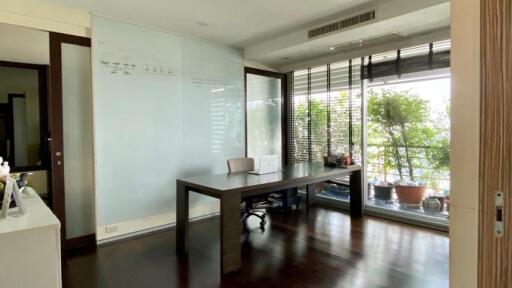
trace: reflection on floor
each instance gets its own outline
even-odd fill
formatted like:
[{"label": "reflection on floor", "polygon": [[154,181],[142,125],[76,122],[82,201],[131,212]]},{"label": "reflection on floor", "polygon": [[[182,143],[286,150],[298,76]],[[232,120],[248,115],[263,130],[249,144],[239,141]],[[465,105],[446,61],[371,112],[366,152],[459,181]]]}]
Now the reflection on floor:
[{"label": "reflection on floor", "polygon": [[316,195],[322,197],[324,197],[336,200],[348,202],[350,201],[350,199],[349,195],[345,194],[338,193],[331,191],[327,190],[323,190],[319,192],[318,191]]},{"label": "reflection on floor", "polygon": [[219,221],[215,218],[191,224],[190,237],[190,253],[186,259],[178,259],[175,255],[175,233],[174,229],[93,249],[85,249],[67,252],[64,258],[64,287],[228,287],[348,287],[352,288],[375,287],[428,287],[437,288],[448,287],[448,235],[443,233],[371,217],[352,219],[346,214],[329,208],[311,207],[308,214],[305,210],[286,213],[270,212],[266,232],[258,229],[257,219],[251,219],[248,224],[250,231],[243,234],[242,260],[243,264],[241,270],[223,277],[219,275]]}]

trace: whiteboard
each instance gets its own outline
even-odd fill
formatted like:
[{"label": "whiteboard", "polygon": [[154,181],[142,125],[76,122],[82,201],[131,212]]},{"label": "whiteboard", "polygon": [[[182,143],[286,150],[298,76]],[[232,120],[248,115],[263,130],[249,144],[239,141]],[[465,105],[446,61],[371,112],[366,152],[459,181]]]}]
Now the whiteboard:
[{"label": "whiteboard", "polygon": [[[94,105],[96,223],[100,226],[132,220],[175,211],[176,205],[176,177],[227,172],[226,159],[244,156],[243,59],[240,51],[225,47],[162,32],[93,15],[92,24],[92,46]],[[190,205],[211,201],[200,197],[193,197]]]},{"label": "whiteboard", "polygon": [[[210,174],[227,173],[227,159],[245,156],[244,119],[244,84],[243,59],[240,51],[196,40],[184,38],[182,42],[183,115],[183,154],[186,159],[182,165],[183,176],[193,176]],[[190,205],[212,202],[212,198],[191,193]]]}]

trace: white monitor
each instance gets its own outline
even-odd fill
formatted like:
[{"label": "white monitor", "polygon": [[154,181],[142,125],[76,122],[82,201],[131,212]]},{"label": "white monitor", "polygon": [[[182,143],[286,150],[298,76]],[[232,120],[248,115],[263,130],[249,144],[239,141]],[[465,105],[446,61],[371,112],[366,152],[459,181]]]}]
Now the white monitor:
[{"label": "white monitor", "polygon": [[259,159],[259,169],[249,172],[252,174],[258,174],[258,175],[262,174],[266,174],[278,172],[279,159],[279,155],[266,155],[264,156],[260,156]]}]

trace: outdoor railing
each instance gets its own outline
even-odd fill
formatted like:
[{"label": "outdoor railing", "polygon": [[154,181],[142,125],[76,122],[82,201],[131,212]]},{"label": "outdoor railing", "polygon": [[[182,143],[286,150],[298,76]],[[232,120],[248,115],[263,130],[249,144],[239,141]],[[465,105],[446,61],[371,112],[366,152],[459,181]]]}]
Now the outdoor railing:
[{"label": "outdoor railing", "polygon": [[[414,161],[417,165],[413,171],[414,180],[424,182],[429,190],[437,192],[445,192],[449,190],[449,185],[450,181],[449,170],[435,167],[432,165],[427,157],[427,150],[434,149],[439,149],[439,147],[431,146],[413,146],[408,148],[413,155],[414,153]],[[383,181],[386,177],[387,182],[393,182],[400,179],[400,174],[396,168],[392,168],[386,171],[382,161],[376,160],[377,159],[383,160],[384,149],[393,149],[393,147],[388,145],[368,144],[367,147],[367,168],[369,182],[373,178]],[[402,175],[405,181],[409,181],[408,168],[409,168],[404,156],[403,158]],[[405,147],[399,147],[399,152],[404,154]],[[390,158],[387,160],[393,162],[394,158]]]}]

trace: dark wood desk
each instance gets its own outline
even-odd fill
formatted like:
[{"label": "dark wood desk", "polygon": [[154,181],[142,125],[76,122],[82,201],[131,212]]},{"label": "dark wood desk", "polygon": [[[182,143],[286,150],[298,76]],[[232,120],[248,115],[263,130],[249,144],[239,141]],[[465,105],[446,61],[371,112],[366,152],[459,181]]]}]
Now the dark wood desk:
[{"label": "dark wood desk", "polygon": [[352,217],[361,217],[363,206],[361,178],[361,167],[356,165],[348,168],[332,168],[326,167],[321,163],[301,163],[283,167],[283,172],[261,175],[255,175],[243,173],[210,175],[194,177],[183,179],[177,179],[177,199],[176,252],[180,255],[185,255],[188,251],[189,198],[189,192],[192,191],[220,199],[221,237],[221,273],[226,273],[237,270],[241,267],[241,242],[240,238],[242,230],[240,207],[241,200],[245,197],[307,185],[308,200],[313,195],[314,184],[341,177],[350,175],[350,213]]}]

